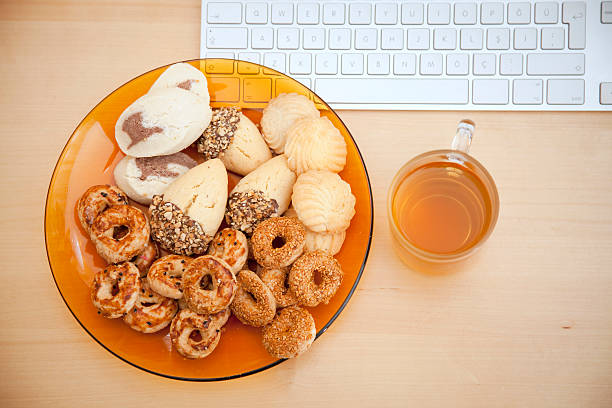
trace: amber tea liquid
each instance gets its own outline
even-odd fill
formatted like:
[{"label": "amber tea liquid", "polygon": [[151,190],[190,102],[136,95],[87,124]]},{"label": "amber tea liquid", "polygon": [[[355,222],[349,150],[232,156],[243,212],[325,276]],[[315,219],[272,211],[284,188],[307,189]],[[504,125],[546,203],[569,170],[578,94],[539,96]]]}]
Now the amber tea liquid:
[{"label": "amber tea liquid", "polygon": [[473,171],[459,163],[438,161],[424,164],[408,173],[400,180],[392,200],[392,217],[401,234],[414,246],[430,253],[449,255],[465,251],[477,244],[486,235],[491,223],[491,200],[486,187]]}]

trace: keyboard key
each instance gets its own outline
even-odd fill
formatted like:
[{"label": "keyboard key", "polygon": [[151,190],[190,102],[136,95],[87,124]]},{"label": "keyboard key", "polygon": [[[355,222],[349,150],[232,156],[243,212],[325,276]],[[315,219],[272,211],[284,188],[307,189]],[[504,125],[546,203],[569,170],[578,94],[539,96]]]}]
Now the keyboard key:
[{"label": "keyboard key", "polygon": [[279,53],[266,53],[264,56],[264,66],[268,67],[280,72],[284,73],[286,70],[286,59],[285,54]]},{"label": "keyboard key", "polygon": [[323,7],[323,23],[330,25],[339,25],[345,23],[345,8],[344,4],[338,3],[326,3]]},{"label": "keyboard key", "polygon": [[[255,74],[259,73],[259,67],[251,64],[242,62],[238,62],[237,66],[237,70],[239,74]],[[260,57],[259,53],[239,53],[238,59],[242,61],[247,61],[252,63],[259,64],[260,62]]]},{"label": "keyboard key", "polygon": [[[234,67],[234,61],[226,61],[218,60],[214,61],[210,60],[205,62],[205,70],[207,73],[218,74],[229,74],[233,73]],[[207,53],[207,58],[222,58],[233,59],[234,55],[233,53]]]},{"label": "keyboard key", "polygon": [[469,72],[469,59],[468,55],[464,53],[465,54],[448,54],[446,58],[446,71],[447,75],[467,75]]},{"label": "keyboard key", "polygon": [[456,29],[452,28],[446,28],[442,29],[436,28],[434,31],[434,49],[441,50],[454,50],[456,47],[457,36]]},{"label": "keyboard key", "polygon": [[481,24],[502,24],[504,20],[504,4],[500,2],[495,3],[483,3],[481,6]]},{"label": "keyboard key", "polygon": [[277,31],[277,48],[282,50],[287,49],[299,49],[299,29],[295,28],[279,28]]},{"label": "keyboard key", "polygon": [[270,100],[272,92],[272,80],[268,78],[248,78],[243,80],[243,98],[245,102],[267,102]]},{"label": "keyboard key", "polygon": [[477,7],[476,3],[456,3],[454,6],[454,23],[458,25],[465,25],[476,24],[477,20]]},{"label": "keyboard key", "polygon": [[474,54],[473,59],[473,75],[494,75],[495,73],[496,58],[495,54]]},{"label": "keyboard key", "polygon": [[407,25],[416,25],[423,24],[424,19],[423,16],[424,13],[423,8],[423,4],[419,3],[403,3],[401,7],[401,23]]},{"label": "keyboard key", "polygon": [[331,103],[353,103],[360,101],[367,100],[372,103],[448,104],[466,104],[468,100],[468,80],[462,79],[406,79],[348,78],[326,78],[315,80],[315,90],[320,97]]},{"label": "keyboard key", "polygon": [[585,68],[585,54],[571,53],[566,54],[558,53],[539,53],[535,54],[527,54],[527,75],[583,75]]},{"label": "keyboard key", "polygon": [[251,48],[256,49],[273,49],[273,39],[274,37],[272,28],[264,27],[258,27],[251,30]]},{"label": "keyboard key", "polygon": [[360,50],[372,50],[376,49],[377,45],[377,29],[356,29],[355,32],[355,49]]},{"label": "keyboard key", "polygon": [[429,3],[428,6],[428,13],[427,18],[428,24],[439,25],[444,25],[450,23],[450,5],[446,3]]},{"label": "keyboard key", "polygon": [[563,28],[542,28],[541,33],[541,48],[544,50],[559,50],[564,49],[565,45],[565,34]]},{"label": "keyboard key", "polygon": [[608,82],[604,83],[600,83],[600,104],[604,105],[608,105],[612,104],[612,82]]},{"label": "keyboard key", "polygon": [[420,75],[442,75],[442,69],[443,59],[441,54],[421,54],[420,59]]},{"label": "keyboard key", "polygon": [[371,23],[371,4],[367,3],[351,3],[349,6],[349,24],[358,25],[366,25]]},{"label": "keyboard key", "polygon": [[[342,64],[341,68],[342,70],[342,74],[351,75],[359,75],[363,73],[363,54],[342,54]],[[343,82],[347,79],[342,79]]]},{"label": "keyboard key", "polygon": [[273,3],[272,6],[271,18],[272,24],[293,24],[293,15],[294,11],[293,8],[293,4],[289,3]]},{"label": "keyboard key", "polygon": [[380,25],[392,25],[397,24],[397,5],[393,3],[377,3],[375,7],[375,24]]},{"label": "keyboard key", "polygon": [[513,80],[513,103],[516,104],[521,105],[542,104],[543,100],[543,91],[542,80],[538,79],[529,79],[525,80]]},{"label": "keyboard key", "polygon": [[230,3],[226,2],[222,3],[216,2],[209,2],[207,5],[207,22],[211,24],[239,24],[242,20],[242,7],[241,3]]},{"label": "keyboard key", "polygon": [[521,50],[532,50],[537,48],[537,28],[516,28],[514,31],[514,49]]},{"label": "keyboard key", "polygon": [[331,29],[329,33],[329,48],[332,50],[346,50],[350,49],[351,41],[351,30],[347,28],[340,28],[336,29]]},{"label": "keyboard key", "polygon": [[463,28],[460,35],[461,37],[461,49],[466,50],[479,50],[483,48],[483,30],[478,28],[473,29],[469,29]]},{"label": "keyboard key", "polygon": [[404,36],[402,29],[381,29],[381,48],[384,50],[401,50],[404,46],[403,42]]},{"label": "keyboard key", "polygon": [[268,7],[266,3],[247,3],[245,9],[246,15],[245,19],[247,24],[263,24],[267,23],[268,19],[267,12],[267,7]]},{"label": "keyboard key", "polygon": [[526,2],[512,2],[508,4],[508,13],[507,20],[509,24],[529,24],[531,21],[531,7],[530,3]]},{"label": "keyboard key", "polygon": [[274,94],[277,96],[282,93],[298,93],[308,97],[310,93],[302,89],[294,83],[294,79],[304,85],[308,88],[310,88],[310,79],[301,77],[295,77],[292,79],[278,78],[274,80],[275,86],[275,90]]},{"label": "keyboard key", "polygon": [[297,23],[305,25],[312,24],[319,24],[319,5],[315,3],[298,3],[297,8]]},{"label": "keyboard key", "polygon": [[394,54],[394,74],[399,75],[412,75],[416,74],[416,54]]},{"label": "keyboard key", "polygon": [[472,102],[475,104],[507,104],[509,99],[508,80],[484,79],[475,79],[473,82],[473,95]]},{"label": "keyboard key", "polygon": [[573,80],[563,79],[558,80],[547,80],[547,104],[560,104],[579,105],[584,104],[584,80],[580,79]]},{"label": "keyboard key", "polygon": [[316,74],[337,74],[338,69],[337,54],[326,53],[324,54],[316,54],[315,70]]},{"label": "keyboard key", "polygon": [[558,4],[554,2],[537,2],[535,5],[535,24],[556,24],[558,21]]},{"label": "keyboard key", "polygon": [[310,53],[292,53],[289,57],[289,72],[292,74],[310,74],[312,65]]},{"label": "keyboard key", "polygon": [[240,79],[233,77],[221,77],[216,76],[208,78],[208,86],[210,94],[214,96],[216,102],[238,102],[240,97]]},{"label": "keyboard key", "polygon": [[494,28],[496,29],[487,29],[487,49],[494,50],[506,50],[510,48],[510,33],[509,29],[505,28],[499,28],[501,29]]},{"label": "keyboard key", "polygon": [[324,49],[325,43],[325,30],[322,28],[308,28],[303,30],[303,49],[308,50]]},{"label": "keyboard key", "polygon": [[523,54],[512,53],[514,54],[500,54],[500,75],[522,75],[523,71]]},{"label": "keyboard key", "polygon": [[603,1],[601,5],[601,22],[604,24],[611,24],[612,22],[612,1]]},{"label": "keyboard key", "polygon": [[429,49],[429,29],[425,28],[421,28],[417,29],[407,29],[407,48],[411,50],[424,50]]},{"label": "keyboard key", "polygon": [[247,36],[248,36],[246,28],[237,28],[215,27],[214,28],[208,27],[206,30],[206,44],[208,49],[246,49],[248,46]]},{"label": "keyboard key", "polygon": [[374,75],[384,75],[389,74],[389,60],[390,58],[388,54],[369,54],[367,58],[367,73]]},{"label": "keyboard key", "polygon": [[568,41],[568,47],[571,49],[585,49],[586,37],[586,2],[563,2],[563,13],[562,22],[568,24],[569,24]]}]

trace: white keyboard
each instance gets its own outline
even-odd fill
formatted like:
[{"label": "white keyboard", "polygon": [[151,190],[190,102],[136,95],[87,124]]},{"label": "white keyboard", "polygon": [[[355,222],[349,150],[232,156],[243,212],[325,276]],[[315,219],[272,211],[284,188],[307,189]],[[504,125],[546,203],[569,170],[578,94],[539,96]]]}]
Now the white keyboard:
[{"label": "white keyboard", "polygon": [[510,1],[498,2],[433,0],[425,2],[389,1],[284,1],[202,1],[201,57],[232,58],[258,63],[291,76],[313,90],[333,107],[342,109],[459,110],[612,110],[612,1]]}]

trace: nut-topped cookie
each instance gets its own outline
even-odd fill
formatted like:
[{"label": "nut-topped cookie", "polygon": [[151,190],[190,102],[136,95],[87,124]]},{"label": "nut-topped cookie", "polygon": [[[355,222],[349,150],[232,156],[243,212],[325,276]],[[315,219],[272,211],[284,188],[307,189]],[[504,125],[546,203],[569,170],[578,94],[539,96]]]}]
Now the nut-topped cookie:
[{"label": "nut-topped cookie", "polygon": [[271,158],[271,153],[255,124],[236,107],[224,107],[213,111],[211,122],[197,142],[198,152],[202,153],[205,159],[220,158],[228,170],[240,175],[246,175]]}]

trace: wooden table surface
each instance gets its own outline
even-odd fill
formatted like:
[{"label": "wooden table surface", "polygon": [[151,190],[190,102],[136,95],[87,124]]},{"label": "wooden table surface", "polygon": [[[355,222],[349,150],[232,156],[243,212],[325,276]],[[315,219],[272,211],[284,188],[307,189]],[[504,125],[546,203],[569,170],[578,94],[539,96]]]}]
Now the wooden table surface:
[{"label": "wooden table surface", "polygon": [[[64,144],[82,117],[102,98],[128,79],[157,66],[199,56],[200,1],[9,1],[0,1],[0,133],[1,137],[0,288],[0,407],[60,406],[213,406],[328,405],[444,407],[597,407],[612,406],[612,113],[400,112],[340,112],[363,152],[372,182],[375,207],[374,241],[364,276],[346,310],[306,355],[254,376],[220,383],[188,383],[157,377],[131,367],[105,351],[82,330],[61,299],[51,277],[44,248],[43,227],[44,202],[52,170]],[[384,199],[393,174],[406,160],[425,150],[448,147],[458,120],[467,116],[478,124],[472,152],[490,171],[499,185],[501,214],[493,236],[464,270],[446,275],[426,275],[412,271],[399,262],[390,246]]]}]

